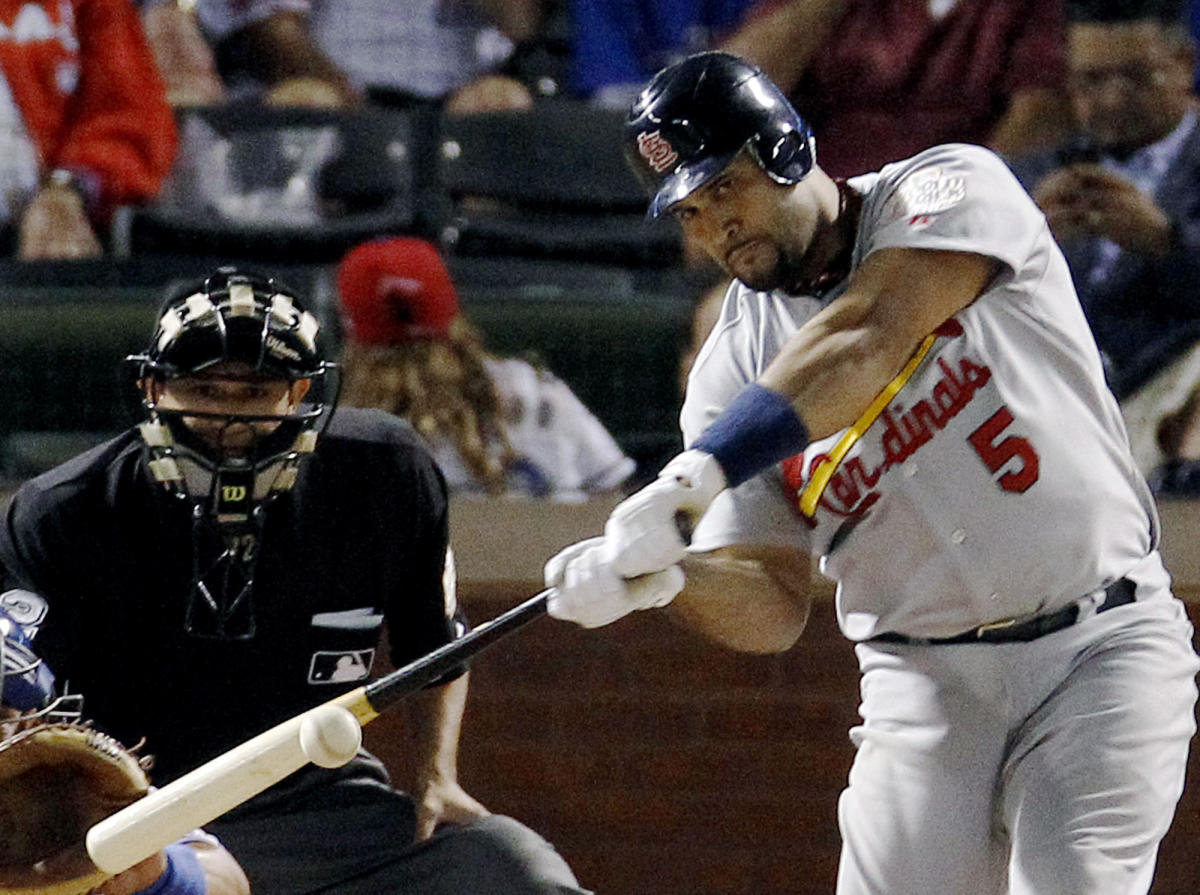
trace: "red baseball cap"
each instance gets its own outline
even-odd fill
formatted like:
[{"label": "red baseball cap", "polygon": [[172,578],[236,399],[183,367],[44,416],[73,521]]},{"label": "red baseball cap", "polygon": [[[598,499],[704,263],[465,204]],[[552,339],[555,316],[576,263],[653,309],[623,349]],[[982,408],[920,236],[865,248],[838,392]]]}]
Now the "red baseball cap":
[{"label": "red baseball cap", "polygon": [[354,247],[343,258],[338,269],[337,282],[347,333],[360,343],[380,345],[414,340],[445,337],[459,310],[457,295],[449,274],[435,246],[424,240],[408,237],[395,237],[371,241]]}]

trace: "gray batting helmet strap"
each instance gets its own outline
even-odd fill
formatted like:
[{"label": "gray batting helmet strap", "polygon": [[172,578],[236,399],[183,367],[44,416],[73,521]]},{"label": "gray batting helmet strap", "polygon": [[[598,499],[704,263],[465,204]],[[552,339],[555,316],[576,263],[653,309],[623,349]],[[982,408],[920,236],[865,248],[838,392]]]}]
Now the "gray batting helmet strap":
[{"label": "gray batting helmet strap", "polygon": [[631,164],[653,195],[647,216],[655,217],[719,173],[744,148],[749,146],[766,172],[780,182],[795,183],[807,176],[815,163],[815,142],[809,125],[795,110],[777,86],[756,67],[730,54],[708,51],[688,57],[656,74],[634,103],[626,125],[626,152]]}]

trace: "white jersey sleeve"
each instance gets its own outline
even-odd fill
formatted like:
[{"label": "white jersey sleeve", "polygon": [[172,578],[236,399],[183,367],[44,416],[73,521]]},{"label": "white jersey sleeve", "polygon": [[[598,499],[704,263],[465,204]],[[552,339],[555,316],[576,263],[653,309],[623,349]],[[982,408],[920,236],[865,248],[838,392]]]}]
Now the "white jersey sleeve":
[{"label": "white jersey sleeve", "polygon": [[562,490],[577,489],[586,493],[600,493],[617,489],[635,470],[635,462],[626,456],[614,438],[596,416],[587,408],[566,383],[550,372],[542,370],[537,373],[542,399],[555,417],[561,448],[560,470],[570,470],[569,476],[562,482]]},{"label": "white jersey sleeve", "polygon": [[517,457],[547,483],[552,498],[565,501],[585,499],[588,494],[610,491],[619,487],[635,470],[635,462],[625,455],[611,434],[562,380],[548,371],[536,368],[519,358],[489,358],[486,364],[502,403],[506,434]]},{"label": "white jersey sleeve", "polygon": [[948,144],[932,148],[909,159],[886,166],[877,174],[850,180],[851,186],[868,188],[855,255],[858,263],[874,252],[888,247],[970,252],[991,257],[1003,263],[1009,274],[1021,270],[1043,231],[1043,217],[1004,162],[988,149],[966,144]]}]

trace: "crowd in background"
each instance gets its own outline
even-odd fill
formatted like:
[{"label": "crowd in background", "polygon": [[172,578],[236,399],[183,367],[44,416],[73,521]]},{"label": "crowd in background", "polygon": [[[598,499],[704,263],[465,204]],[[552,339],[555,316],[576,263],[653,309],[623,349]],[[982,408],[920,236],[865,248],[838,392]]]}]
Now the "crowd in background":
[{"label": "crowd in background", "polygon": [[[1163,0],[644,0],[414,0],[399,8],[388,0],[21,0],[0,4],[0,139],[0,223],[9,256],[27,260],[101,257],[111,249],[115,215],[123,207],[153,204],[174,171],[188,164],[195,134],[177,126],[181,109],[217,106],[338,109],[420,109],[442,117],[504,110],[531,113],[546,102],[623,109],[652,72],[689,52],[717,47],[752,60],[784,88],[815,129],[821,166],[838,178],[861,174],[940,142],[985,144],[1008,160],[1044,211],[1067,256],[1127,419],[1138,462],[1161,494],[1200,495],[1200,143],[1195,108],[1200,3]],[[520,476],[496,472],[515,444],[487,410],[474,422],[500,434],[486,447],[477,433],[460,457],[483,491]],[[714,281],[697,308],[696,339],[702,339],[725,284]],[[465,321],[420,337],[462,346]],[[606,491],[620,486],[619,461],[596,478]],[[496,373],[504,365],[479,349],[475,368]],[[526,490],[552,491],[544,480]],[[488,401],[504,403],[494,386]]]}]

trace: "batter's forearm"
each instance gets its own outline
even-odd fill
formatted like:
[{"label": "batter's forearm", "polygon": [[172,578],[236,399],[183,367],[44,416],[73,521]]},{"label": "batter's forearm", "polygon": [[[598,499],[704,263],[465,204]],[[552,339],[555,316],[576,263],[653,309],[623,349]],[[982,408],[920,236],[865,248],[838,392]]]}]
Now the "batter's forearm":
[{"label": "batter's forearm", "polygon": [[910,345],[889,341],[865,321],[855,319],[856,309],[849,306],[834,309],[827,315],[820,315],[792,336],[759,379],[760,384],[781,394],[790,401],[805,424],[812,439],[825,437],[851,425],[902,367],[917,345],[915,341]]},{"label": "batter's forearm", "polygon": [[999,263],[985,256],[949,251],[882,249],[870,255],[853,276],[849,289],[794,333],[759,379],[759,384],[789,398],[813,439],[825,437],[852,425],[905,366],[925,338],[950,317],[970,304],[999,270]]},{"label": "batter's forearm", "polygon": [[756,554],[757,548],[732,548],[727,551],[691,555],[682,562],[686,580],[685,588],[667,608],[668,614],[683,625],[720,644],[738,651],[757,653],[782,652],[793,645],[805,627],[809,613],[811,569],[808,557],[797,551],[767,548]]}]

